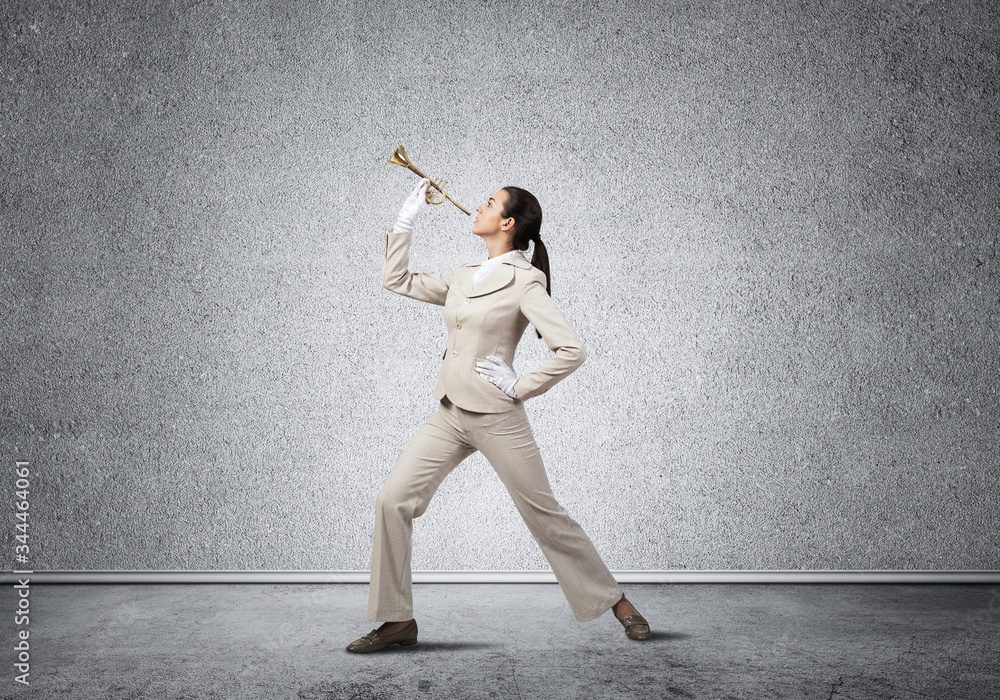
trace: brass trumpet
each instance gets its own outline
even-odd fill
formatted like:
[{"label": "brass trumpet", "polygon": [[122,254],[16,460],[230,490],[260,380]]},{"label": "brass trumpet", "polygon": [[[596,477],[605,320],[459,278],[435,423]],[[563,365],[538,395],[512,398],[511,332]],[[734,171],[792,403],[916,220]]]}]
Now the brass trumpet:
[{"label": "brass trumpet", "polygon": [[[452,203],[467,215],[471,215],[471,212],[457,202],[450,196],[444,192],[444,187],[448,181],[433,180],[426,175],[410,161],[404,149],[402,143],[394,152],[388,161],[388,165],[396,165],[404,167],[412,171],[422,178],[426,178],[430,181],[430,185],[427,190],[425,196],[426,201],[430,204],[437,205],[443,203],[446,199]],[[438,192],[442,197],[436,198],[432,189]]]}]

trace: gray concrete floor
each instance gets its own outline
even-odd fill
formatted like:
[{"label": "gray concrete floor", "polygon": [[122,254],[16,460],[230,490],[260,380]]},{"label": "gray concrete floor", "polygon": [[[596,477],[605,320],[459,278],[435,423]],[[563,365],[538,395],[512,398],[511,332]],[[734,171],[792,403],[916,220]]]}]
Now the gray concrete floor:
[{"label": "gray concrete floor", "polygon": [[4,586],[5,654],[0,687],[3,698],[211,698],[331,700],[410,698],[791,698],[1000,698],[1000,587],[939,585],[622,585],[627,595],[652,624],[652,640],[630,641],[610,612],[592,622],[577,624],[556,584],[417,584],[413,589],[421,641],[369,655],[348,654],[343,647],[377,625],[366,620],[367,584],[294,585],[35,585],[30,592],[30,688],[13,682],[13,589]]}]

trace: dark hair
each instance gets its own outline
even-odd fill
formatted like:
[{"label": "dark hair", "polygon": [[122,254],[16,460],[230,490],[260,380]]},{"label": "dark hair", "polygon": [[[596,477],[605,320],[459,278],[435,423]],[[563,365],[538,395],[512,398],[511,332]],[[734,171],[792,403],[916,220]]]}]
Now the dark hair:
[{"label": "dark hair", "polygon": [[[506,201],[503,206],[502,218],[515,218],[513,242],[514,249],[527,250],[530,241],[534,241],[534,251],[530,263],[544,273],[546,281],[546,291],[551,297],[551,282],[549,261],[546,247],[540,238],[540,228],[542,221],[542,210],[537,198],[525,189],[512,186],[502,188],[506,195]],[[536,329],[539,339],[543,336]]]}]

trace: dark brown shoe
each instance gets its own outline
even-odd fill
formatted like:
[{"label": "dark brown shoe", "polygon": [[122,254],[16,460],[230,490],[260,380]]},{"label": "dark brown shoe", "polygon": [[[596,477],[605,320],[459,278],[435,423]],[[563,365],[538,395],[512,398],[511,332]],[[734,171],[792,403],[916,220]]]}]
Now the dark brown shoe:
[{"label": "dark brown shoe", "polygon": [[369,653],[378,651],[392,644],[398,643],[403,646],[417,643],[418,626],[414,618],[407,626],[397,633],[381,637],[377,634],[377,630],[373,629],[370,633],[356,640],[346,647],[347,652],[358,653]]},{"label": "dark brown shoe", "polygon": [[625,628],[625,632],[628,637],[635,640],[643,641],[650,639],[650,631],[647,620],[638,614],[627,615],[623,621],[616,616]]}]

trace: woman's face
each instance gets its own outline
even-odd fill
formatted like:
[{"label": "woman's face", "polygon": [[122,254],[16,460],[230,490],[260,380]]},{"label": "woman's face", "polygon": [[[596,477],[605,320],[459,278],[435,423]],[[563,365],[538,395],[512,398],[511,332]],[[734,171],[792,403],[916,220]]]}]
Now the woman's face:
[{"label": "woman's face", "polygon": [[481,236],[491,236],[502,232],[509,233],[513,232],[514,218],[502,218],[502,211],[507,199],[506,191],[500,190],[495,193],[484,203],[476,207],[476,216],[472,226],[472,232]]}]

